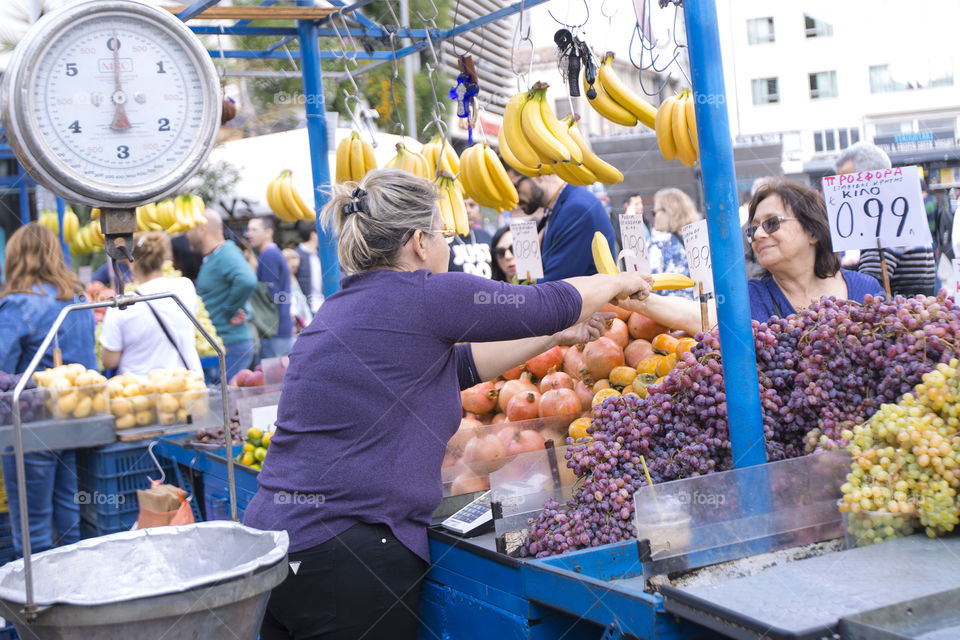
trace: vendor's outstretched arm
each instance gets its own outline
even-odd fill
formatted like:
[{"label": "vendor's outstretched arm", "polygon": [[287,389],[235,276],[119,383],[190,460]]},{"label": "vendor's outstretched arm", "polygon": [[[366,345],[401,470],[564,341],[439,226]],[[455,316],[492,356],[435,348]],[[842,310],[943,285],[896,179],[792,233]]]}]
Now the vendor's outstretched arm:
[{"label": "vendor's outstretched arm", "polygon": [[[639,313],[668,328],[682,330],[692,336],[701,330],[701,315],[699,302],[680,297],[652,294],[644,300],[627,299],[615,301],[617,305],[625,309]],[[717,321],[716,307],[712,300],[708,303],[709,327],[715,326]]]}]

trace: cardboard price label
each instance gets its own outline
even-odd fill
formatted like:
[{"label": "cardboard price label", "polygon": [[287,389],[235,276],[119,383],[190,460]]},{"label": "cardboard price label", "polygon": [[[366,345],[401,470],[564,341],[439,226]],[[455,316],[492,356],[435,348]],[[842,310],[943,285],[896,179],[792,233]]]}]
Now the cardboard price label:
[{"label": "cardboard price label", "polygon": [[538,280],[544,278],[539,238],[536,221],[529,218],[510,221],[510,228],[513,240],[513,252],[515,260],[517,277],[521,281],[531,278]]},{"label": "cardboard price label", "polygon": [[277,417],[278,409],[278,405],[269,405],[253,408],[251,414],[251,420],[252,426],[264,433],[275,431],[275,424]]},{"label": "cardboard price label", "polygon": [[[700,220],[683,227],[682,234],[691,279],[698,283],[702,283],[702,294],[712,294],[714,290],[711,255],[706,220]],[[700,289],[696,285],[694,289],[695,295],[699,295]]]},{"label": "cardboard price label", "polygon": [[918,169],[913,166],[824,177],[822,185],[834,252],[856,249],[877,248],[878,239],[884,247],[929,246],[932,242],[921,191]]},{"label": "cardboard price label", "polygon": [[621,240],[623,248],[618,255],[618,259],[623,258],[627,271],[650,272],[649,256],[647,252],[645,227],[642,214],[621,214],[619,220],[621,235]]}]

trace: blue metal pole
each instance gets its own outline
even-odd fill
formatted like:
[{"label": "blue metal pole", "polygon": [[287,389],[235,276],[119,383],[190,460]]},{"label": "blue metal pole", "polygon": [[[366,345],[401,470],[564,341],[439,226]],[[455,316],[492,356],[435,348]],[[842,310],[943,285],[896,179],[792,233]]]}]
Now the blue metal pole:
[{"label": "blue metal pole", "polygon": [[27,225],[30,221],[29,190],[29,181],[23,168],[17,161],[17,171],[19,186],[19,203],[21,222],[22,225]]},{"label": "blue metal pole", "polygon": [[[314,189],[315,210],[319,213],[329,199],[331,182],[328,158],[327,131],[320,59],[319,39],[315,22],[298,20],[298,30],[300,45],[307,126],[310,147]],[[335,233],[326,231],[320,223],[318,214],[317,225],[318,249],[322,270],[322,291],[325,297],[339,289],[340,271],[337,249],[337,239]],[[313,0],[297,0],[297,6],[313,6]]]},{"label": "blue metal pole", "polygon": [[703,184],[706,197],[706,212],[718,311],[719,329],[732,452],[735,468],[766,463],[766,456],[756,362],[749,305],[732,142],[729,125],[717,22],[715,0],[688,0],[683,3],[699,140]]},{"label": "blue metal pole", "polygon": [[58,225],[58,236],[65,261],[68,266],[71,264],[70,252],[64,237],[63,235],[64,227],[65,203],[61,198],[57,197],[56,202]]}]

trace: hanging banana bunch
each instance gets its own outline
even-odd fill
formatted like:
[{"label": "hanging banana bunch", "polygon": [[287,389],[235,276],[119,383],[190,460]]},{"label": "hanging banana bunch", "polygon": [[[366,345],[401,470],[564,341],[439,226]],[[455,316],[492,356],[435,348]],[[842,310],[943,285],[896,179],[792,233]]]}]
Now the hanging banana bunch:
[{"label": "hanging banana bunch", "polygon": [[604,118],[617,124],[630,127],[635,126],[638,122],[652,129],[654,128],[657,109],[642,97],[631,90],[617,75],[612,65],[614,58],[614,52],[607,52],[603,57],[594,84],[588,81],[585,68],[581,76],[583,91],[593,109]]},{"label": "hanging banana bunch", "polygon": [[377,163],[372,145],[361,139],[357,132],[351,131],[350,135],[342,140],[337,146],[335,176],[336,182],[341,183],[350,181],[359,182],[367,172],[377,168]]},{"label": "hanging banana bunch", "polygon": [[268,184],[266,194],[268,206],[281,221],[288,222],[295,222],[300,220],[311,221],[316,220],[316,214],[314,209],[306,203],[292,183],[292,173],[288,170],[284,170],[273,180]]},{"label": "hanging banana bunch", "polygon": [[657,112],[655,122],[655,128],[658,144],[662,154],[668,162],[678,158],[683,165],[690,167],[694,166],[698,158],[698,138],[696,126],[694,102],[690,90],[685,89],[676,96],[672,96],[664,100]]},{"label": "hanging banana bunch", "polygon": [[397,153],[385,166],[385,168],[404,170],[420,178],[431,180],[433,171],[428,165],[428,163],[424,156],[407,148],[402,141],[396,144]]},{"label": "hanging banana bunch", "polygon": [[458,235],[465,236],[469,235],[469,224],[462,191],[457,182],[451,174],[441,171],[434,181],[437,186],[439,193],[438,203],[445,230],[455,231]]},{"label": "hanging banana bunch", "polygon": [[434,176],[438,166],[440,171],[444,171],[452,176],[456,176],[460,171],[460,160],[450,143],[443,140],[439,134],[433,137],[428,143],[423,146],[421,153],[426,161],[432,177]]},{"label": "hanging banana bunch", "polygon": [[466,194],[480,205],[502,211],[512,210],[518,206],[519,196],[505,169],[493,149],[487,145],[478,142],[464,150],[460,158],[460,180]]}]

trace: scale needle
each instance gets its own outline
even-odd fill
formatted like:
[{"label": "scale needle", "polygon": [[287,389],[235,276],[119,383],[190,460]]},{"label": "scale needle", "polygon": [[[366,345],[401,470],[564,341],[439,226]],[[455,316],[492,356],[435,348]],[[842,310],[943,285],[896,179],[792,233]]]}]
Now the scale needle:
[{"label": "scale needle", "polygon": [[124,105],[126,101],[126,97],[121,86],[119,54],[119,41],[115,31],[112,38],[113,46],[113,61],[115,84],[115,90],[112,96],[112,100],[116,107],[114,117],[110,127],[113,130],[120,131],[129,129],[131,126],[126,114]]}]

